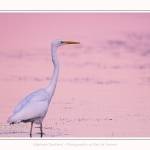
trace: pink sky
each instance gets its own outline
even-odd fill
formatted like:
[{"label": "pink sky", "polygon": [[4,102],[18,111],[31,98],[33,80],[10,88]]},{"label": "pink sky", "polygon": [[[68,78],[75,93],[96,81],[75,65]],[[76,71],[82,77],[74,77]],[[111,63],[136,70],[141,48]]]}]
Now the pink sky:
[{"label": "pink sky", "polygon": [[61,38],[67,40],[73,40],[82,42],[83,38],[85,37],[89,39],[95,36],[102,37],[106,34],[111,32],[122,31],[144,31],[144,30],[148,31],[150,26],[150,13],[141,13],[0,13],[0,39],[1,43],[0,46],[0,51],[7,50],[12,50],[30,48],[47,48],[53,40],[57,38]]}]

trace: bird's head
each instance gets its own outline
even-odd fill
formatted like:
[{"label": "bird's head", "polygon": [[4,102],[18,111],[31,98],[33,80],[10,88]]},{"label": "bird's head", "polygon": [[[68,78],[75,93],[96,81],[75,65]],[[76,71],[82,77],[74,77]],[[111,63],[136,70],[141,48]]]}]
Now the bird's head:
[{"label": "bird's head", "polygon": [[63,45],[72,44],[80,44],[80,42],[68,41],[63,40],[59,39],[57,39],[52,42],[52,47],[58,47]]}]

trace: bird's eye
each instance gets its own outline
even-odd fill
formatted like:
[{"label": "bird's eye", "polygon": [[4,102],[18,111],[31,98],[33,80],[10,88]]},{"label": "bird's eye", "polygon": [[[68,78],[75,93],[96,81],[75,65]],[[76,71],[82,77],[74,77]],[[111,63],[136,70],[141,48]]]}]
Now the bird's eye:
[{"label": "bird's eye", "polygon": [[61,41],[61,44],[66,43],[63,41]]}]

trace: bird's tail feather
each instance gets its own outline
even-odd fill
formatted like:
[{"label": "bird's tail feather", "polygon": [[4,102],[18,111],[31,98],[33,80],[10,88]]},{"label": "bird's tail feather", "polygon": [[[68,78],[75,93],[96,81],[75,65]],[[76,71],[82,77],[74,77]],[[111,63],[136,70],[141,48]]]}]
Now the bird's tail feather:
[{"label": "bird's tail feather", "polygon": [[17,119],[16,120],[16,115],[14,114],[15,115],[10,116],[7,121],[7,123],[8,123],[12,124],[17,123],[17,124],[21,122],[23,120]]}]

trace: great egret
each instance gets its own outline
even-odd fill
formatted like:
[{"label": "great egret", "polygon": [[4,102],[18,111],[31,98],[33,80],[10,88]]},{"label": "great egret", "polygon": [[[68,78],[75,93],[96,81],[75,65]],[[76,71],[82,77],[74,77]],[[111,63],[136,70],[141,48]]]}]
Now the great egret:
[{"label": "great egret", "polygon": [[31,122],[30,136],[32,136],[32,133],[33,123],[40,124],[41,138],[43,134],[42,127],[42,122],[47,112],[50,102],[55,90],[57,82],[59,71],[59,63],[57,59],[57,52],[56,54],[57,47],[68,44],[81,44],[78,42],[69,41],[65,41],[58,39],[56,40],[54,40],[51,45],[51,52],[54,69],[51,81],[47,88],[44,88],[36,91],[32,93],[27,96],[18,104],[14,110],[14,114],[8,118],[7,122],[11,124],[14,124],[22,122],[26,123],[27,122]]}]

